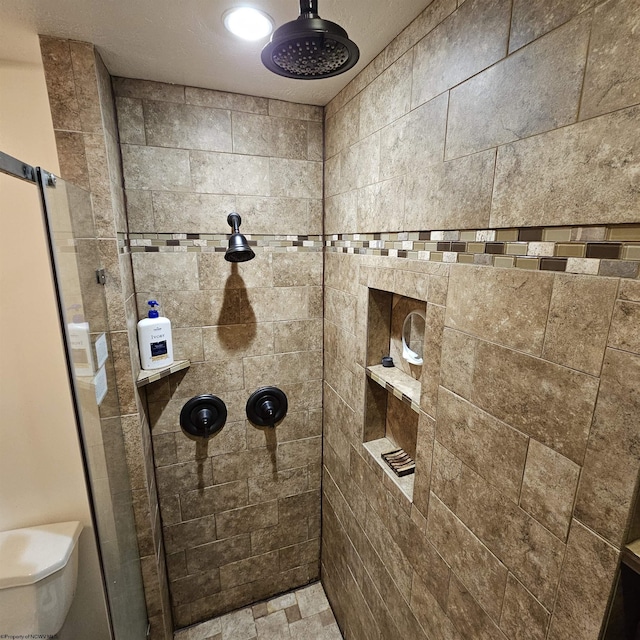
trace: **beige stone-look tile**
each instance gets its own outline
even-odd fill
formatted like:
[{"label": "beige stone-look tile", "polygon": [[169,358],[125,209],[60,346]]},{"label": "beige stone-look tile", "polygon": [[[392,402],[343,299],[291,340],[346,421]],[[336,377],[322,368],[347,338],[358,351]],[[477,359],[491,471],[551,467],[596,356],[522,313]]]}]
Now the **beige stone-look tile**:
[{"label": "beige stone-look tile", "polygon": [[640,456],[637,445],[637,417],[640,411],[640,356],[612,349],[606,350],[597,403],[586,452],[575,509],[575,517],[618,547],[623,545],[626,528],[628,524],[634,491],[640,466]]},{"label": "beige stone-look tile", "polygon": [[538,40],[451,91],[447,123],[447,139],[446,158],[450,159],[476,152],[566,125],[575,122],[581,93],[591,20],[591,14],[585,14]]},{"label": "beige stone-look tile", "polygon": [[390,64],[412,47],[426,35],[430,32],[458,7],[455,0],[436,0],[428,5],[423,12],[408,25],[384,50],[386,64]]},{"label": "beige stone-look tile", "polygon": [[270,116],[274,116],[281,117],[319,122],[323,121],[323,108],[319,106],[272,99],[268,99],[268,112]]},{"label": "beige stone-look tile", "polygon": [[257,636],[258,640],[285,640],[290,637],[287,618],[284,611],[276,611],[256,620]]},{"label": "beige stone-look tile", "polygon": [[80,119],[83,132],[103,134],[102,106],[98,89],[98,74],[96,62],[96,54],[93,45],[89,43],[70,41],[70,49],[75,85],[75,91],[78,102]]},{"label": "beige stone-look tile", "polygon": [[175,605],[187,604],[198,598],[205,588],[210,593],[215,593],[220,591],[219,571],[216,569],[195,575],[191,575],[172,582],[170,586],[172,599]]},{"label": "beige stone-look tile", "polygon": [[597,376],[600,372],[618,284],[615,279],[595,278],[587,276],[572,276],[559,274],[555,276],[544,345],[542,356],[547,360]]},{"label": "beige stone-look tile", "polygon": [[414,47],[413,79],[411,105],[414,108],[474,75],[506,55],[511,7],[510,3],[503,0],[493,0],[487,3],[472,0],[467,2],[432,31]]},{"label": "beige stone-look tile", "polygon": [[640,74],[635,64],[627,64],[631,60],[637,60],[640,55],[640,40],[637,33],[637,5],[631,0],[610,0],[596,7],[594,12],[592,33],[580,117],[584,119],[609,112],[638,103],[640,94]]},{"label": "beige stone-look tile", "polygon": [[380,139],[381,151],[380,179],[384,180],[413,172],[416,166],[423,167],[442,162],[444,155],[444,142],[446,126],[448,100],[447,95],[443,94],[393,122],[382,130]]},{"label": "beige stone-look tile", "polygon": [[256,637],[257,632],[251,609],[246,608],[230,613],[220,618],[222,633],[222,640],[250,640]]},{"label": "beige stone-look tile", "polygon": [[595,0],[567,0],[559,4],[553,0],[514,0],[509,47],[510,53],[558,27],[595,4]]},{"label": "beige stone-look tile", "polygon": [[433,450],[433,458],[431,468],[431,491],[445,504],[454,512],[456,509],[457,505],[463,466],[462,462],[438,442],[435,440]]},{"label": "beige stone-look tile", "polygon": [[503,270],[464,265],[452,268],[449,280],[449,287],[445,326],[533,354],[539,355],[542,350],[548,308],[552,290],[553,276],[545,273],[531,273],[514,270]]},{"label": "beige stone-look tile", "polygon": [[56,145],[60,167],[61,177],[65,180],[88,191],[91,189],[83,135],[79,133],[63,131],[56,131],[55,134]]},{"label": "beige stone-look tile", "polygon": [[187,149],[196,149],[208,151],[224,151],[228,152],[232,151],[231,136],[231,119],[229,111],[190,105],[151,101],[144,101],[144,119],[147,143],[151,146]]},{"label": "beige stone-look tile", "polygon": [[302,618],[307,618],[317,614],[325,610],[329,609],[329,604],[321,584],[317,583],[296,591],[296,597]]},{"label": "beige stone-look tile", "polygon": [[323,254],[320,252],[292,252],[290,253],[274,253],[272,257],[274,286],[284,287],[293,286],[304,286],[311,285],[320,286],[322,283],[323,261]]},{"label": "beige stone-look tile", "polygon": [[427,535],[434,546],[456,575],[467,587],[480,604],[495,621],[499,621],[507,576],[507,569],[454,514],[435,496],[431,502],[427,519]]},{"label": "beige stone-look tile", "polygon": [[295,234],[305,235],[322,233],[321,220],[321,214],[316,211],[318,204],[322,205],[322,201],[318,198],[312,199],[300,198],[239,196],[236,199],[236,210],[242,217],[242,232],[246,234],[280,234],[284,235]]},{"label": "beige stone-look tile", "polygon": [[281,353],[299,351],[316,350],[322,348],[322,320],[317,320],[312,320],[288,321],[274,323],[273,327],[274,335],[274,353]]},{"label": "beige stone-look tile", "polygon": [[620,300],[625,300],[629,301],[640,302],[640,281],[621,280],[620,283],[618,296]]},{"label": "beige stone-look tile", "polygon": [[344,193],[325,198],[325,229],[327,234],[340,233],[354,233],[358,231],[357,220],[357,191],[351,191]]},{"label": "beige stone-look tile", "polygon": [[[324,157],[324,128],[322,122],[306,122],[306,155],[304,157],[309,160],[316,161],[323,161]],[[290,151],[282,151],[284,152],[291,153]]]},{"label": "beige stone-look tile", "polygon": [[114,77],[113,82],[114,94],[118,97],[122,97],[164,101],[177,103],[184,102],[185,87],[180,85],[162,83],[150,81],[133,79],[118,77]]},{"label": "beige stone-look tile", "polygon": [[180,510],[185,521],[225,511],[229,511],[247,505],[248,499],[247,482],[243,480],[216,485],[193,491],[180,491]]},{"label": "beige stone-look tile", "polygon": [[156,231],[152,201],[152,192],[144,190],[126,190],[125,195],[127,216],[130,233],[151,233]]},{"label": "beige stone-look tile", "polygon": [[250,535],[245,534],[237,536],[194,546],[186,549],[186,561],[189,573],[192,574],[209,571],[227,564],[245,559],[252,555]]},{"label": "beige stone-look tile", "polygon": [[244,358],[244,372],[246,388],[251,389],[270,384],[278,385],[288,383],[302,382],[308,380],[320,380],[322,375],[322,359],[321,352],[297,352],[283,354],[248,357]]},{"label": "beige stone-look tile", "polygon": [[215,532],[215,521],[214,516],[207,516],[199,519],[163,527],[165,545],[168,553],[173,553],[178,551],[195,547],[212,541],[216,539]]},{"label": "beige stone-look tile", "polygon": [[436,438],[446,448],[491,484],[499,489],[514,502],[518,501],[527,451],[528,440],[525,435],[478,409],[473,405],[445,389],[440,389]]},{"label": "beige stone-look tile", "polygon": [[124,144],[121,147],[124,180],[126,189],[150,189],[162,191],[188,191],[192,189],[190,169],[189,152],[182,149],[173,149],[154,147],[147,147]]},{"label": "beige stone-look tile", "polygon": [[266,114],[268,113],[268,99],[252,96],[191,87],[184,87],[185,102],[193,105],[238,111]]},{"label": "beige stone-look tile", "polygon": [[269,158],[224,153],[201,151],[186,152],[189,159],[193,184],[193,191],[200,193],[206,193],[239,195],[266,196],[270,195],[269,178]]},{"label": "beige stone-look tile", "polygon": [[375,79],[360,95],[360,109],[359,132],[360,136],[364,137],[378,130],[402,116],[410,110],[411,94],[411,80],[413,55],[410,51],[394,63]]},{"label": "beige stone-look tile", "polygon": [[359,138],[359,126],[360,108],[359,95],[350,101],[334,115],[327,118],[325,124],[325,150],[326,158],[331,158],[347,147],[357,142]]},{"label": "beige stone-look tile", "polygon": [[322,198],[322,187],[323,165],[319,162],[271,157],[269,161],[269,185],[270,191],[269,195],[296,198]]},{"label": "beige stone-look tile", "polygon": [[510,573],[508,576],[503,608],[500,620],[500,627],[510,640],[544,640],[548,626],[550,614]]},{"label": "beige stone-look tile", "polygon": [[236,263],[231,263],[225,260],[222,252],[210,253],[199,253],[198,260],[199,281],[201,289],[224,289],[228,291],[234,289],[243,290],[262,287],[267,288],[274,286],[272,265],[272,254],[268,252],[258,252],[251,263],[252,269],[244,269]]},{"label": "beige stone-look tile", "polygon": [[171,392],[174,399],[191,397],[191,396],[214,391],[218,393],[237,390],[244,388],[244,384],[241,360],[232,360],[228,359],[224,361],[218,361],[198,363],[193,363],[188,369],[173,375],[171,382]]},{"label": "beige stone-look tile", "polygon": [[640,354],[640,303],[625,300],[621,299],[616,302],[608,342],[611,347]]},{"label": "beige stone-look tile", "polygon": [[549,448],[532,439],[530,439],[520,498],[520,506],[564,542],[568,533],[580,470],[578,465]]},{"label": "beige stone-look tile", "polygon": [[177,328],[172,328],[172,332],[174,355],[174,360],[189,360],[193,362],[199,362],[204,360],[202,329],[197,327],[189,328]]},{"label": "beige stone-look tile", "polygon": [[482,342],[478,344],[473,381],[472,401],[487,412],[576,462],[581,463],[584,453],[598,388],[598,379],[567,368],[490,344]]},{"label": "beige stone-look tile", "polygon": [[273,325],[269,322],[259,324],[247,324],[225,325],[214,327],[203,327],[202,332],[204,347],[204,360],[213,361],[220,358],[239,358],[269,354],[273,354]]},{"label": "beige stone-look tile", "polygon": [[357,190],[357,228],[360,233],[388,231],[401,227],[403,218],[405,191],[405,178],[396,178],[376,183]]},{"label": "beige stone-look tile", "polygon": [[478,341],[470,335],[445,327],[443,338],[440,372],[440,384],[447,389],[465,398],[469,399],[471,395],[476,346]]},{"label": "beige stone-look tile", "polygon": [[76,89],[71,56],[70,41],[54,37],[40,36],[40,44],[50,105],[54,129],[69,131],[81,131],[80,108],[76,94]]},{"label": "beige stone-look tile", "polygon": [[619,552],[587,529],[578,520],[573,520],[557,599],[548,636],[549,640],[559,640],[574,636],[586,640],[594,640],[598,638],[606,610],[617,567]]},{"label": "beige stone-look tile", "polygon": [[145,130],[142,100],[131,98],[117,97],[116,102],[119,138],[122,144],[147,145]]},{"label": "beige stone-look tile", "polygon": [[495,150],[489,150],[484,152],[429,167],[424,171],[418,170],[408,175],[405,182],[406,188],[404,225],[400,227],[407,230],[440,229],[470,229],[488,227],[491,204],[491,193],[495,162]]},{"label": "beige stone-look tile", "polygon": [[461,640],[462,636],[457,632],[451,621],[434,595],[418,575],[414,571],[411,595],[411,607],[417,619],[430,638],[438,638],[444,640]]},{"label": "beige stone-look tile", "polygon": [[196,254],[180,253],[141,253],[137,252],[132,254],[132,259],[137,290],[144,291],[179,289],[184,291],[195,290],[199,289],[198,267]]},{"label": "beige stone-look tile", "polygon": [[[278,551],[273,551],[264,554],[226,565],[220,568],[220,575],[221,585],[224,590],[249,583],[260,579],[271,578],[278,573]],[[249,609],[252,620],[253,618]]]},{"label": "beige stone-look tile", "polygon": [[552,606],[560,574],[565,545],[519,507],[505,498],[469,469],[464,466],[456,514],[473,532],[507,567],[543,605]]},{"label": "beige stone-look tile", "polygon": [[473,638],[479,640],[506,640],[506,638],[474,598],[470,591],[452,574],[449,590],[449,597],[447,605],[448,616],[464,638]]},{"label": "beige stone-look tile", "polygon": [[[640,107],[633,107],[503,146],[498,151],[490,227],[502,227],[633,222],[637,221],[636,200],[636,175],[640,161],[639,143],[635,138]],[[607,140],[607,146],[602,146],[602,140]]]}]

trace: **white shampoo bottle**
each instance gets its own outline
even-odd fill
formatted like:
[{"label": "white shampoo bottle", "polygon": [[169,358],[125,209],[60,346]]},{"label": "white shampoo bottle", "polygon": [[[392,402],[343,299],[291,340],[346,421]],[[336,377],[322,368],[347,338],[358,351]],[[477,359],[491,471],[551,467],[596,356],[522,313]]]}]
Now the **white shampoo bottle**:
[{"label": "white shampoo bottle", "polygon": [[157,309],[158,303],[154,299],[147,302],[151,308],[148,313],[148,317],[139,321],[137,327],[140,356],[142,369],[151,370],[162,368],[173,364],[173,351],[171,325],[170,320],[165,317],[161,317]]}]

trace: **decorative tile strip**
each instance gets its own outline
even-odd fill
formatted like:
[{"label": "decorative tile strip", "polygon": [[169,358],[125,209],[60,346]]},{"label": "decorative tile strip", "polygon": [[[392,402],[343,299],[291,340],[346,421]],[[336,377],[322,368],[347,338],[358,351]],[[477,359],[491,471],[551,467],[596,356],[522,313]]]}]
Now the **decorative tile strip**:
[{"label": "decorative tile strip", "polygon": [[432,231],[364,234],[337,234],[326,236],[325,245],[328,251],[352,254],[373,255],[440,262],[485,265],[506,268],[515,268],[634,278],[640,275],[640,225],[620,225],[608,227],[523,228],[517,229]]},{"label": "decorative tile strip", "polygon": [[[155,233],[142,234],[138,233],[131,233],[128,237],[119,242],[121,253],[127,252],[127,245],[131,252],[223,252],[227,249],[230,235],[222,234],[209,234],[175,233],[171,234]],[[260,235],[244,234],[250,246],[259,251],[290,252],[322,251],[324,245],[323,236],[317,235]]]}]

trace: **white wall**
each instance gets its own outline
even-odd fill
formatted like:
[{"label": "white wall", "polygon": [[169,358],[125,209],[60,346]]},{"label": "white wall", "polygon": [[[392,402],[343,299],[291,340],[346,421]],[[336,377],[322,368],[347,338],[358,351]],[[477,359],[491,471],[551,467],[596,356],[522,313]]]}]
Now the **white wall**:
[{"label": "white wall", "polygon": [[[0,227],[2,238],[0,246],[0,530],[66,520],[81,520],[87,528],[80,539],[80,564],[77,594],[65,628],[65,638],[105,637],[104,606],[97,556],[66,368],[37,187],[0,174]],[[0,20],[0,150],[33,165],[39,165],[59,174],[55,142],[37,34],[24,32]]]}]

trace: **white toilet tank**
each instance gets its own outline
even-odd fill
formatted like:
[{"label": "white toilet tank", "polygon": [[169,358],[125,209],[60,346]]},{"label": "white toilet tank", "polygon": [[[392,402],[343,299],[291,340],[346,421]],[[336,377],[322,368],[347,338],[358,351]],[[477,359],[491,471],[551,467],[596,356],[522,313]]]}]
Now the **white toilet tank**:
[{"label": "white toilet tank", "polygon": [[53,636],[61,629],[75,594],[78,563],[77,540],[82,529],[81,522],[71,521],[0,532],[0,635],[36,635]]}]

